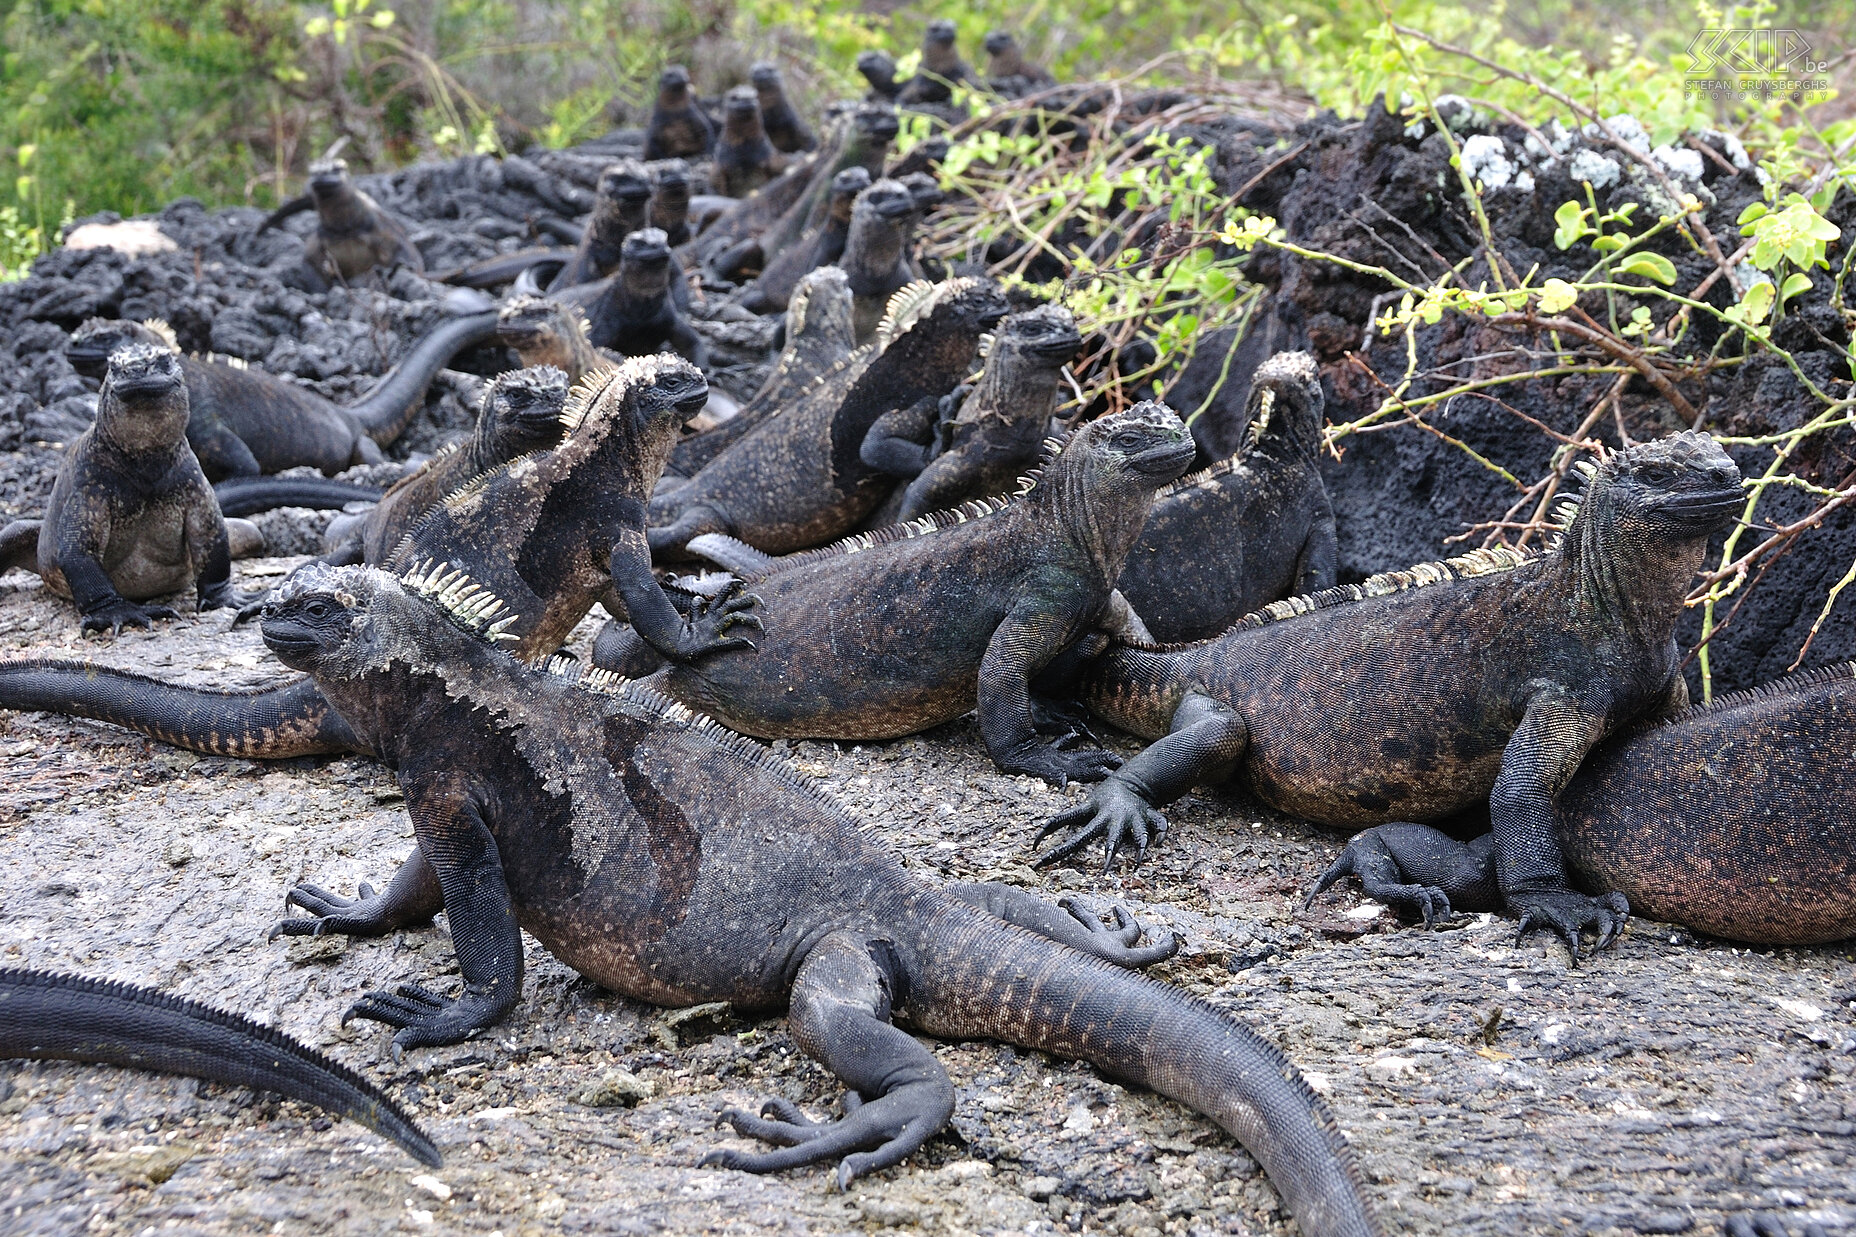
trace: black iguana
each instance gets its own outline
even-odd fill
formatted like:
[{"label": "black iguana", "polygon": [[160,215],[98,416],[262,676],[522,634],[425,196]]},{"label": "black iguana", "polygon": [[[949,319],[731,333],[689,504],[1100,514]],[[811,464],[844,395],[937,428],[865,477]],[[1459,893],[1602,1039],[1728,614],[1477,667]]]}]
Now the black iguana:
[{"label": "black iguana", "polygon": [[342,282],[354,281],[378,266],[404,266],[423,274],[423,259],[403,226],[353,183],[345,160],[333,158],[312,162],[308,169],[307,193],[280,206],[258,227],[260,233],[303,211],[314,209],[318,224],[305,241],[304,258],[306,267],[320,280]]}]

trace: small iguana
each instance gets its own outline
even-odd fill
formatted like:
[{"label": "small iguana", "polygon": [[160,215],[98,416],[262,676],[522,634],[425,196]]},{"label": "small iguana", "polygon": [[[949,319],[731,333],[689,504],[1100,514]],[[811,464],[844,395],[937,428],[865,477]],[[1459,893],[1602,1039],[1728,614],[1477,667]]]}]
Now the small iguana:
[{"label": "small iguana", "polygon": [[422,1164],[438,1168],[443,1161],[435,1145],[398,1104],[359,1074],[290,1036],[239,1015],[142,986],[9,967],[0,971],[0,1059],[64,1060],[168,1073],[274,1092],[353,1121],[397,1143]]},{"label": "small iguana", "polygon": [[[421,337],[368,395],[346,407],[231,357],[180,355],[191,411],[186,435],[205,475],[213,481],[308,466],[332,475],[355,465],[383,462],[380,448],[393,444],[423,406],[432,379],[459,353],[491,339],[497,322],[493,311],[445,320]],[[101,379],[112,352],[131,345],[159,345],[179,352],[178,340],[165,322],[91,318],[80,325],[68,342],[66,357],[81,375]]]},{"label": "small iguana", "polygon": [[905,1159],[948,1123],[957,1101],[952,1083],[929,1049],[891,1023],[944,1038],[993,1038],[1092,1062],[1111,1075],[1179,1099],[1217,1120],[1257,1157],[1307,1237],[1371,1237],[1378,1232],[1347,1145],[1323,1103],[1276,1047],[1202,1001],[1126,969],[1172,952],[1170,940],[1142,949],[1018,890],[998,885],[936,887],[909,873],[829,797],[784,760],[645,689],[594,674],[579,681],[525,666],[485,641],[500,603],[468,580],[417,575],[402,581],[368,568],[315,568],[294,576],[266,610],[262,634],[279,659],[310,674],[345,717],[395,763],[418,847],[385,891],[350,900],[306,884],[288,896],[313,917],[283,920],[278,933],[384,936],[445,912],[463,983],[455,998],[411,984],[367,994],[344,1015],[389,1023],[396,1051],[458,1042],[501,1021],[521,998],[525,930],[563,962],[606,989],[665,1006],[724,1000],[746,1010],[788,1009],[794,1040],[848,1086],[844,1119],[815,1124],[787,1100],[770,1101],[760,1118],[731,1108],[721,1115],[741,1133],[782,1145],[770,1152],[713,1151],[706,1164],[761,1173],[836,1161],[839,1186]]},{"label": "small iguana", "polygon": [[851,167],[837,174],[832,183],[828,213],[823,223],[795,245],[791,246],[765,267],[760,274],[736,299],[736,304],[754,313],[767,313],[786,308],[799,280],[816,268],[838,263],[844,252],[856,198],[872,184],[870,173],[861,167]]},{"label": "small iguana", "polygon": [[[1763,945],[1812,945],[1856,937],[1856,760],[1849,741],[1856,723],[1856,665],[1845,663],[1720,698],[1667,720],[1641,724],[1596,747],[1555,799],[1551,817],[1567,861],[1582,887],[1624,895],[1634,912],[1716,936]],[[1456,911],[1494,911],[1502,908],[1493,834],[1464,844],[1426,825],[1400,823],[1357,834],[1310,894],[1308,901],[1349,874],[1360,876],[1368,896],[1422,913],[1428,923]]]},{"label": "small iguana", "polygon": [[1176,646],[1115,647],[1089,667],[1081,695],[1092,714],[1155,742],[1091,792],[1089,801],[1052,819],[1044,833],[1080,826],[1042,861],[1056,861],[1104,839],[1106,867],[1129,838],[1144,851],[1166,828],[1157,808],[1196,785],[1232,780],[1276,810],[1350,831],[1395,820],[1436,820],[1488,803],[1494,825],[1503,903],[1528,927],[1551,927],[1578,953],[1581,931],[1594,930],[1601,948],[1621,931],[1627,912],[1620,900],[1596,901],[1570,889],[1552,821],[1552,803],[1598,740],[1638,719],[1674,713],[1687,703],[1673,631],[1710,537],[1731,525],[1744,500],[1737,466],[1707,435],[1689,432],[1610,454],[1590,471],[1582,500],[1553,550],[1533,558],[1499,547],[1272,604],[1213,640]]},{"label": "small iguana", "polygon": [[344,282],[356,280],[376,267],[404,266],[421,274],[425,271],[422,257],[403,226],[353,183],[346,162],[338,157],[312,162],[308,169],[307,193],[282,205],[264,220],[258,230],[261,234],[294,214],[314,208],[319,222],[305,241],[304,257],[306,268],[321,280]]},{"label": "small iguana", "polygon": [[847,278],[839,267],[825,265],[801,278],[786,309],[786,343],[762,385],[736,416],[711,429],[682,439],[672,450],[663,483],[670,489],[697,473],[722,450],[765,421],[792,408],[808,388],[855,350],[852,301]]},{"label": "small iguana", "polygon": [[605,167],[598,178],[593,209],[585,226],[581,240],[573,255],[545,287],[550,294],[599,281],[616,270],[621,260],[623,244],[628,236],[650,225],[649,214],[654,188],[649,170],[638,160],[625,158]]},{"label": "small iguana", "polygon": [[643,158],[648,161],[677,157],[698,158],[708,155],[715,143],[714,125],[698,104],[691,86],[690,74],[683,65],[670,65],[659,75],[658,90],[646,130]]},{"label": "small iguana", "polygon": [[1054,303],[1007,317],[986,347],[984,369],[974,384],[940,400],[922,402],[879,418],[864,439],[859,455],[867,465],[908,482],[896,501],[895,519],[911,519],[985,495],[1005,492],[1016,477],[1035,465],[1059,400],[1062,368],[1073,358],[1082,341],[1071,312]]},{"label": "small iguana", "polygon": [[661,229],[647,228],[625,237],[620,265],[600,295],[586,310],[586,337],[595,348],[607,348],[624,355],[647,355],[667,346],[699,366],[706,363],[706,346],[679,308],[672,293],[676,270],[672,252]]},{"label": "small iguana", "polygon": [[651,548],[656,555],[679,555],[690,538],[705,533],[727,533],[769,554],[817,546],[854,528],[882,499],[891,481],[861,461],[858,450],[871,425],[884,413],[951,390],[971,370],[981,337],[1005,316],[1008,306],[1003,290],[989,281],[961,277],[938,285],[914,284],[897,293],[878,336],[826,373],[782,415],[769,418],[734,441],[685,484],[653,497],[649,514]]},{"label": "small iguana", "polygon": [[764,128],[775,149],[787,154],[813,151],[818,145],[816,136],[787,98],[781,73],[777,66],[768,60],[753,63],[750,69],[750,80],[757,94]]},{"label": "small iguana", "polygon": [[594,347],[588,339],[585,315],[578,307],[544,297],[526,296],[513,298],[501,308],[496,328],[496,340],[516,353],[523,367],[554,366],[567,375],[570,386],[578,384],[593,372],[617,363],[618,358]]},{"label": "small iguana", "polygon": [[[681,424],[705,403],[708,387],[698,371],[680,359],[663,355],[629,360],[574,390],[562,415],[566,436],[559,448],[518,458],[479,478],[422,517],[388,559],[393,564],[429,563],[497,582],[513,608],[499,616],[499,633],[515,638],[510,651],[529,659],[550,655],[597,601],[627,612],[633,626],[660,654],[675,661],[747,643],[730,628],[754,629],[759,621],[746,611],[754,601],[728,590],[687,602],[688,615],[679,614],[657,583],[644,542],[643,505]],[[346,726],[307,678],[253,691],[198,690],[80,661],[34,657],[0,660],[0,709],[52,711],[106,721],[194,751],[253,760],[345,752],[382,756]]]},{"label": "small iguana", "polygon": [[983,46],[989,57],[986,73],[989,86],[996,92],[1009,98],[1019,98],[1055,84],[1055,79],[1048,71],[1026,59],[1016,38],[1009,30],[994,30],[985,36]]},{"label": "small iguana", "polygon": [[243,606],[249,600],[232,585],[227,530],[212,491],[187,443],[188,395],[178,355],[165,346],[134,345],[116,350],[109,359],[95,423],[72,444],[63,457],[42,520],[19,520],[0,530],[0,572],[14,566],[38,572],[49,591],[76,602],[84,631],[154,625],[154,619],[177,617],[173,608],[141,602],[195,588],[197,609]]},{"label": "small iguana", "polygon": [[691,171],[687,160],[672,157],[649,165],[653,187],[648,214],[648,224],[665,232],[669,243],[675,248],[686,244],[692,237],[690,222],[691,190]]},{"label": "small iguana", "polygon": [[856,196],[842,254],[836,262],[846,272],[854,298],[854,319],[860,344],[873,337],[885,314],[890,298],[918,277],[909,252],[910,226],[917,207],[908,187],[895,180],[877,180]]},{"label": "small iguana", "polygon": [[758,95],[754,87],[745,85],[731,88],[724,97],[724,127],[714,146],[711,182],[725,196],[740,198],[765,184],[784,170],[785,160],[775,149],[764,127]]},{"label": "small iguana", "polygon": [[1099,778],[1118,761],[1100,749],[1067,750],[1038,736],[1029,682],[1058,654],[1122,608],[1112,584],[1139,532],[1154,492],[1188,468],[1195,450],[1185,424],[1163,405],[1145,403],[1084,425],[1028,486],[1012,497],[983,500],[852,538],[837,545],[768,562],[706,537],[693,546],[742,576],[759,600],[764,627],[753,654],[711,657],[698,666],[668,668],[648,685],[744,733],[765,738],[883,739],[918,732],[977,709],[988,752],[1005,772],[1034,774],[1058,784]]},{"label": "small iguana", "polygon": [[1172,642],[1211,638],[1244,616],[1280,598],[1330,589],[1336,582],[1337,549],[1335,519],[1318,465],[1325,404],[1319,371],[1310,353],[1277,353],[1257,369],[1247,403],[1248,439],[1240,453],[1179,482],[1158,496],[1141,539],[1129,557],[1118,587],[1158,640]]},{"label": "small iguana", "polygon": [[877,103],[895,103],[902,86],[894,80],[897,67],[893,57],[879,49],[868,49],[857,56],[854,66],[867,83],[866,101]]},{"label": "small iguana", "polygon": [[960,56],[956,48],[957,28],[952,20],[938,19],[928,23],[924,32],[919,66],[914,76],[897,91],[896,101],[901,106],[944,105],[952,103],[952,87],[974,84],[973,70]]}]

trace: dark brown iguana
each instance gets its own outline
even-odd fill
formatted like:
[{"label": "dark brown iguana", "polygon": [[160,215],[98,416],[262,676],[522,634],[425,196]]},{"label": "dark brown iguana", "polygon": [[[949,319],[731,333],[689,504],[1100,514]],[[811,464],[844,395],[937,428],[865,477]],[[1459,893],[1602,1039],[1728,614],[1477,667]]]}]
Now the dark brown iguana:
[{"label": "dark brown iguana", "polygon": [[552,366],[566,374],[570,385],[577,385],[592,372],[615,365],[619,358],[594,347],[588,339],[586,317],[578,307],[543,297],[523,296],[508,301],[500,312],[496,328],[496,340],[516,353],[523,367]]},{"label": "dark brown iguana", "polygon": [[140,603],[196,588],[196,609],[243,606],[249,600],[231,585],[227,530],[212,491],[187,443],[188,397],[178,356],[166,346],[136,345],[116,350],[110,357],[95,421],[64,453],[42,520],[17,520],[0,531],[0,571],[14,567],[37,571],[51,592],[73,600],[81,613],[83,631],[139,626],[152,628],[155,619],[177,617],[173,608]]},{"label": "dark brown iguana", "polygon": [[474,480],[523,455],[557,446],[565,432],[562,420],[570,384],[566,375],[554,366],[514,370],[497,376],[485,389],[472,435],[443,449],[416,470],[396,482],[324,559],[333,563],[380,563],[427,511]]},{"label": "dark brown iguana", "polygon": [[764,129],[776,150],[788,154],[812,151],[818,146],[816,136],[787,98],[780,70],[771,61],[759,61],[750,67],[750,80],[756,92],[761,110]]},{"label": "dark brown iguana", "polygon": [[976,706],[987,749],[1001,769],[1054,781],[1097,780],[1118,761],[1100,749],[1065,750],[1037,735],[1029,683],[1060,652],[1118,610],[1112,586],[1156,491],[1190,465],[1194,446],[1185,425],[1165,406],[1146,403],[1083,426],[1026,489],[1014,497],[984,500],[848,539],[832,547],[767,562],[699,546],[742,577],[760,600],[764,627],[753,654],[713,657],[697,668],[670,667],[649,685],[747,734],[765,738],[883,739],[914,733],[959,717]]},{"label": "dark brown iguana", "polygon": [[973,84],[974,76],[971,68],[960,56],[956,48],[957,28],[951,20],[938,19],[928,23],[924,32],[919,66],[914,76],[898,90],[896,101],[901,106],[944,105],[952,102],[952,87]]},{"label": "dark brown iguana", "polygon": [[984,370],[971,388],[883,416],[871,428],[859,450],[864,463],[908,483],[895,500],[895,519],[910,519],[978,497],[1005,492],[1016,478],[1035,465],[1059,400],[1062,370],[1083,342],[1069,310],[1049,305],[1007,317],[986,347]]},{"label": "dark brown iguana", "polygon": [[1010,98],[1019,98],[1055,84],[1055,79],[1048,71],[1026,59],[1016,37],[1007,30],[994,30],[985,36],[983,46],[989,57],[986,74],[989,86],[996,92]]},{"label": "dark brown iguana", "polygon": [[279,207],[258,227],[260,233],[307,209],[315,209],[319,221],[305,241],[304,257],[307,268],[321,279],[340,282],[354,281],[377,267],[404,266],[423,274],[423,258],[409,239],[404,227],[352,182],[346,162],[335,157],[310,163],[308,171],[307,193]]},{"label": "dark brown iguana", "polygon": [[691,200],[691,171],[687,161],[679,157],[655,162],[649,166],[653,187],[648,214],[648,225],[663,230],[673,248],[686,244],[691,238],[690,214]]},{"label": "dark brown iguana", "polygon": [[[710,599],[687,600],[688,616],[678,613],[653,576],[643,533],[644,501],[682,422],[699,410],[708,395],[701,373],[676,357],[633,358],[575,390],[562,417],[568,436],[555,450],[523,456],[478,479],[421,518],[389,559],[395,564],[436,563],[429,571],[467,573],[495,581],[508,592],[510,612],[498,614],[498,633],[512,638],[511,652],[531,660],[552,652],[598,600],[627,611],[634,628],[671,660],[701,656],[746,642],[728,629],[759,626],[747,609],[754,600],[725,590]],[[34,657],[0,661],[0,709],[49,710],[111,722],[190,750],[243,758],[274,758],[342,752],[382,755],[344,725],[309,680],[299,679],[256,691],[219,691],[188,688],[84,662]]]},{"label": "dark brown iguana", "polygon": [[873,183],[870,174],[863,167],[852,167],[840,172],[833,180],[827,217],[821,225],[766,266],[755,280],[736,299],[737,304],[753,313],[767,313],[786,308],[799,280],[816,268],[838,263],[844,252],[856,198]]},{"label": "dark brown iguana", "polygon": [[603,169],[597,183],[594,206],[574,254],[545,287],[550,294],[581,285],[592,284],[615,271],[620,262],[626,237],[650,225],[649,215],[654,188],[649,170],[636,159],[619,160]]},{"label": "dark brown iguana", "polygon": [[1592,470],[1582,500],[1555,548],[1536,559],[1498,548],[1271,605],[1210,642],[1150,648],[1114,647],[1087,671],[1082,695],[1090,711],[1122,729],[1157,741],[1092,791],[1089,801],[1054,818],[1044,832],[1079,827],[1044,858],[1055,861],[1103,838],[1107,864],[1129,838],[1144,851],[1166,828],[1157,808],[1197,785],[1230,779],[1277,810],[1326,825],[1353,830],[1394,820],[1437,820],[1488,802],[1495,830],[1503,902],[1528,927],[1551,927],[1578,953],[1581,931],[1593,930],[1601,947],[1616,937],[1628,913],[1621,900],[1596,901],[1570,889],[1552,821],[1552,802],[1597,741],[1637,719],[1674,713],[1687,703],[1673,631],[1710,536],[1730,526],[1744,499],[1737,467],[1707,435],[1685,433],[1611,454]]},{"label": "dark brown iguana", "polygon": [[642,157],[647,161],[678,157],[699,158],[709,153],[716,141],[713,124],[696,101],[687,69],[680,65],[670,65],[659,76],[658,91],[648,123]]},{"label": "dark brown iguana", "polygon": [[646,355],[668,346],[697,365],[706,364],[706,347],[679,308],[672,293],[676,270],[672,252],[661,229],[647,228],[625,237],[620,264],[601,295],[586,308],[586,337],[595,348],[608,348],[625,355]]},{"label": "dark brown iguana", "polygon": [[1318,466],[1325,405],[1319,371],[1310,353],[1277,353],[1256,370],[1247,408],[1248,440],[1239,454],[1179,482],[1158,496],[1141,539],[1131,554],[1117,586],[1159,641],[1203,640],[1226,630],[1237,620],[1279,598],[1331,588],[1336,582],[1336,522]]},{"label": "dark brown iguana", "polygon": [[854,298],[854,319],[859,343],[872,339],[882,321],[891,297],[918,277],[909,250],[910,232],[917,205],[907,186],[895,180],[878,180],[856,196],[843,251],[836,263],[846,272]]},{"label": "dark brown iguana", "polygon": [[0,1059],[65,1060],[169,1073],[275,1092],[353,1121],[393,1141],[420,1162],[435,1168],[443,1163],[436,1146],[399,1105],[365,1078],[294,1038],[233,1013],[137,985],[8,967],[0,971]]},{"label": "dark brown iguana", "polygon": [[768,419],[789,410],[818,378],[849,357],[856,347],[849,282],[840,267],[825,266],[811,272],[799,281],[786,309],[786,343],[762,386],[736,416],[707,431],[683,439],[673,448],[664,478],[666,485],[678,484],[694,475],[725,448]]},{"label": "dark brown iguana", "polygon": [[714,146],[711,182],[725,196],[740,198],[765,184],[783,171],[786,161],[775,149],[765,130],[757,92],[753,86],[744,85],[731,88],[724,97],[723,129]]},{"label": "dark brown iguana", "polygon": [[989,281],[962,278],[936,285],[914,284],[897,294],[878,337],[829,371],[782,415],[770,418],[729,445],[688,482],[652,499],[649,517],[653,553],[679,555],[690,538],[705,533],[726,533],[770,554],[815,547],[850,530],[881,501],[891,481],[862,462],[857,452],[872,423],[886,412],[950,391],[972,368],[981,336],[1006,315],[1004,292]]},{"label": "dark brown iguana", "polygon": [[[369,394],[344,408],[313,392],[226,356],[180,356],[191,409],[186,436],[210,481],[309,466],[331,475],[356,465],[383,462],[380,447],[393,444],[423,406],[430,381],[456,354],[492,338],[497,321],[493,311],[443,321],[414,343],[406,355]],[[165,323],[92,318],[79,326],[67,345],[67,357],[79,374],[100,379],[112,353],[128,345],[158,345],[179,351],[175,336]]]},{"label": "dark brown iguana", "polygon": [[815,1124],[787,1100],[770,1100],[760,1118],[732,1108],[721,1115],[740,1132],[782,1146],[764,1153],[717,1150],[707,1164],[761,1173],[836,1161],[839,1186],[906,1158],[949,1122],[956,1090],[929,1049],[891,1023],[947,1038],[993,1038],[1093,1062],[1112,1076],[1168,1094],[1216,1119],[1258,1157],[1306,1237],[1370,1237],[1378,1233],[1349,1151],[1326,1107],[1277,1048],[1213,1007],[1126,968],[1171,951],[1169,942],[1142,950],[1021,891],[998,885],[936,887],[910,874],[831,799],[783,760],[641,687],[532,670],[478,638],[499,603],[473,585],[454,582],[434,604],[430,579],[402,582],[370,568],[319,568],[297,575],[266,611],[263,637],[283,661],[309,673],[344,716],[396,764],[418,847],[385,891],[352,901],[305,884],[288,896],[313,917],[283,920],[279,933],[379,936],[423,923],[444,909],[463,982],[455,998],[410,984],[367,994],[345,1014],[393,1025],[395,1050],[456,1043],[501,1021],[520,999],[525,965],[522,931],[593,982],[632,998],[672,1006],[724,1000],[746,1010],[788,1009],[794,1040],[847,1085],[844,1119]]},{"label": "dark brown iguana", "polygon": [[[1583,888],[1626,896],[1633,912],[1721,937],[1764,945],[1814,945],[1856,937],[1856,764],[1849,739],[1856,725],[1856,665],[1843,664],[1729,695],[1665,721],[1643,723],[1596,747],[1553,802],[1553,822],[1567,861]],[[1494,836],[1488,834],[1465,845],[1426,825],[1404,823],[1373,828],[1355,836],[1309,896],[1309,900],[1351,873],[1360,876],[1368,896],[1422,913],[1429,923],[1454,911],[1501,910]]]},{"label": "dark brown iguana", "polygon": [[893,58],[879,49],[868,49],[857,56],[855,66],[860,75],[864,77],[868,87],[865,98],[869,102],[894,104],[902,86],[895,81],[896,64]]}]

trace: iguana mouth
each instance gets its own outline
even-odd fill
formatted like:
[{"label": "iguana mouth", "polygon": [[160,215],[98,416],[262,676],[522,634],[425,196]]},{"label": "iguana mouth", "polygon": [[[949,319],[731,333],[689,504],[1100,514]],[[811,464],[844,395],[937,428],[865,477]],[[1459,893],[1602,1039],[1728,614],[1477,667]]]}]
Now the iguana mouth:
[{"label": "iguana mouth", "polygon": [[1700,525],[1721,521],[1735,514],[1743,507],[1746,500],[1745,492],[1737,487],[1715,491],[1671,496],[1657,503],[1653,509],[1656,514],[1684,523]]},{"label": "iguana mouth", "polygon": [[181,385],[180,376],[170,373],[156,373],[127,377],[118,377],[112,380],[111,388],[120,399],[133,401],[165,396]]},{"label": "iguana mouth", "polygon": [[261,636],[266,646],[282,661],[293,669],[307,670],[312,669],[315,657],[320,652],[320,644],[306,626],[298,622],[283,617],[265,617],[261,623]]},{"label": "iguana mouth", "polygon": [[1144,450],[1129,460],[1129,467],[1142,475],[1170,480],[1182,475],[1190,465],[1196,454],[1196,446],[1189,437],[1183,441],[1160,444]]}]

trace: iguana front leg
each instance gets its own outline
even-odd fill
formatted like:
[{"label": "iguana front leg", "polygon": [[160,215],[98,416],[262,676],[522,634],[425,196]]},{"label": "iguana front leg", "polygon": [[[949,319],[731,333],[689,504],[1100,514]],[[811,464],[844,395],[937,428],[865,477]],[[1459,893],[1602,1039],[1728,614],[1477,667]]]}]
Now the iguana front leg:
[{"label": "iguana front leg", "polygon": [[394,992],[371,992],[342,1015],[343,1024],[359,1016],[400,1028],[393,1040],[394,1050],[456,1043],[504,1018],[520,996],[524,964],[521,936],[496,844],[465,774],[452,772],[402,773],[401,779],[419,848],[440,886],[464,985],[462,994],[450,1000],[415,984],[400,985]]},{"label": "iguana front leg", "polygon": [[1138,968],[1171,958],[1180,946],[1172,931],[1155,932],[1153,943],[1144,947],[1138,945],[1144,927],[1119,902],[1112,907],[1116,925],[1106,928],[1094,912],[1068,896],[1054,903],[1018,888],[997,882],[955,884],[943,887],[943,892],[1004,921],[1071,948],[1127,968]]},{"label": "iguana front leg", "polygon": [[1165,834],[1167,819],[1155,808],[1182,796],[1194,785],[1225,780],[1235,768],[1248,742],[1248,729],[1242,717],[1229,707],[1203,694],[1187,694],[1173,714],[1170,734],[1149,746],[1092,790],[1087,801],[1054,817],[1037,836],[1040,843],[1052,833],[1081,826],[1036,861],[1042,867],[1071,857],[1099,836],[1104,840],[1104,874],[1110,870],[1125,838],[1131,837],[1139,847],[1139,860]]},{"label": "iguana front leg", "polygon": [[1296,594],[1308,594],[1334,587],[1337,581],[1337,563],[1338,555],[1336,522],[1331,512],[1317,519],[1310,528],[1298,556],[1294,589]]},{"label": "iguana front leg", "polygon": [[82,617],[80,631],[109,629],[112,635],[119,635],[124,626],[153,628],[155,619],[178,619],[178,612],[168,606],[137,604],[120,595],[101,563],[111,532],[111,516],[107,499],[97,494],[73,494],[72,505],[61,514],[55,529],[55,563]]},{"label": "iguana front leg", "polygon": [[1629,918],[1628,901],[1615,892],[1596,900],[1571,889],[1553,817],[1555,799],[1603,731],[1603,720],[1582,708],[1563,688],[1547,687],[1530,698],[1523,719],[1505,747],[1499,776],[1490,798],[1500,892],[1509,911],[1521,919],[1517,939],[1535,927],[1550,927],[1568,944],[1576,965],[1583,933],[1589,929],[1595,936],[1594,952],[1614,942]]},{"label": "iguana front leg", "polygon": [[352,936],[377,937],[408,927],[429,923],[444,906],[443,893],[437,875],[416,848],[395,874],[386,890],[376,892],[366,881],[359,884],[356,899],[343,898],[308,882],[296,885],[285,896],[286,907],[294,904],[310,912],[311,918],[285,918],[272,929],[270,937],[336,933]]},{"label": "iguana front leg", "polygon": [[865,465],[890,476],[906,479],[915,477],[922,472],[934,455],[933,438],[939,403],[935,397],[924,397],[907,408],[893,410],[878,417],[867,432],[860,446],[860,459]]},{"label": "iguana front leg", "polygon": [[1368,897],[1419,914],[1428,928],[1457,911],[1486,911],[1499,909],[1501,902],[1496,875],[1493,834],[1484,834],[1466,845],[1427,825],[1397,822],[1365,830],[1352,838],[1304,900],[1306,910],[1320,894],[1349,875],[1358,876]]},{"label": "iguana front leg", "polygon": [[211,490],[207,489],[188,510],[185,517],[185,533],[190,561],[195,565],[196,610],[230,607],[242,611],[261,594],[247,594],[234,587],[231,580],[230,549],[227,529]]},{"label": "iguana front leg", "polygon": [[1121,762],[1114,754],[1097,749],[1065,750],[1038,737],[1029,681],[1070,642],[1069,623],[1032,599],[1018,605],[994,631],[980,665],[978,715],[983,738],[996,764],[1005,772],[1035,774],[1062,787],[1070,780],[1098,781]]},{"label": "iguana front leg", "polygon": [[760,601],[754,594],[741,594],[738,580],[712,598],[693,597],[687,616],[678,612],[663,590],[651,567],[651,548],[644,535],[632,529],[621,530],[610,556],[610,571],[614,586],[624,603],[627,619],[637,633],[666,659],[682,663],[726,648],[755,648],[753,641],[744,635],[726,635],[730,627],[761,630],[762,620],[747,611]]}]

